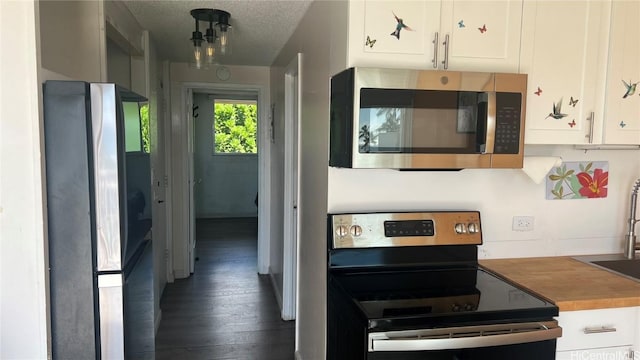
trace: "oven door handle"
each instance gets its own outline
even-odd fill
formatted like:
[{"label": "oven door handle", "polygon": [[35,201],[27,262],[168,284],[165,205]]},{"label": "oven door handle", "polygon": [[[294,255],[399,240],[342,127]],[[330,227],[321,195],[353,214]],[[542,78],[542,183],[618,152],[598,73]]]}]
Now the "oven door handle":
[{"label": "oven door handle", "polygon": [[472,326],[436,329],[394,331],[370,333],[368,339],[369,352],[394,351],[413,351],[446,350],[508,345],[543,341],[556,339],[562,335],[562,329],[558,326],[557,321],[553,321]]}]

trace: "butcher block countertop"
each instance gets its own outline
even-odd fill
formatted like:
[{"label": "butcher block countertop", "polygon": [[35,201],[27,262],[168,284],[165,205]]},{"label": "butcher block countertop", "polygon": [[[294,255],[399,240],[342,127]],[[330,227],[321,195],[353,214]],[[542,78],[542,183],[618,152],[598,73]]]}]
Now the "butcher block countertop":
[{"label": "butcher block countertop", "polygon": [[571,311],[621,307],[640,306],[640,283],[584,263],[569,257],[541,257],[537,258],[487,259],[478,261],[481,266],[555,303],[561,311]]}]

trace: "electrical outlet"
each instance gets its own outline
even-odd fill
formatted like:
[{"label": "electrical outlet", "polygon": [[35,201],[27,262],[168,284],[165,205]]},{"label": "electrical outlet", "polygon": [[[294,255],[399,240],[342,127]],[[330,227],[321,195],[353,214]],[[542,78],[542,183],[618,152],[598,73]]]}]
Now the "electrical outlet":
[{"label": "electrical outlet", "polygon": [[535,218],[532,216],[514,216],[513,218],[512,229],[514,231],[533,231],[534,227],[534,222]]}]

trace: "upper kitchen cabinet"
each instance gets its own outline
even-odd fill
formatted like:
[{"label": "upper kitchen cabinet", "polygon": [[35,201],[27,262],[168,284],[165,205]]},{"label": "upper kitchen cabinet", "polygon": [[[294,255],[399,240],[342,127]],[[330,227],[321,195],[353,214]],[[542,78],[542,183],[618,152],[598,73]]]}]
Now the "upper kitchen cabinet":
[{"label": "upper kitchen cabinet", "polygon": [[603,131],[602,137],[605,144],[640,144],[640,30],[639,26],[640,16],[640,1],[614,1],[612,5],[612,16],[609,49],[609,59],[607,73]]},{"label": "upper kitchen cabinet", "polygon": [[106,81],[105,53],[106,49],[104,30],[104,2],[100,1],[39,1],[34,3],[38,6],[39,29],[40,41],[38,41],[41,66],[46,72],[45,78],[68,79],[97,82]]},{"label": "upper kitchen cabinet", "polygon": [[519,61],[522,0],[500,1],[401,1],[355,0],[349,2],[349,39],[348,66],[358,66],[477,71],[517,72]]},{"label": "upper kitchen cabinet", "polygon": [[459,1],[443,0],[441,10],[441,28],[440,41],[443,46],[439,55],[440,67],[445,69],[472,71],[518,72],[518,68],[520,53],[522,8],[523,4],[521,0],[499,1]]},{"label": "upper kitchen cabinet", "polygon": [[528,74],[528,88],[525,142],[531,144],[588,144],[593,137],[594,121],[601,120],[602,96],[603,78],[606,61],[609,8],[610,4],[604,1],[532,1],[526,0],[523,9],[522,49],[520,61],[520,72]]}]

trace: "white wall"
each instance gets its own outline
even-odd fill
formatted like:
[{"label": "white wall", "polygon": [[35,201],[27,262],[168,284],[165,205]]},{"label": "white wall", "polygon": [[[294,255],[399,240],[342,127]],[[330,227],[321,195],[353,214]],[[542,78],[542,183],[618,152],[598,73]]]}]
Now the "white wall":
[{"label": "white wall", "polygon": [[[459,172],[404,172],[392,170],[374,170],[329,168],[329,212],[374,211],[448,210],[459,209],[481,211],[483,242],[478,256],[487,258],[546,256],[621,252],[629,203],[628,199],[633,181],[640,177],[640,152],[623,150],[592,151],[586,152],[567,146],[526,146],[526,154],[561,156],[564,161],[609,161],[609,181],[607,198],[583,200],[545,200],[545,184],[535,184],[520,170],[463,170]],[[528,232],[512,231],[512,216],[535,216],[534,231]]]},{"label": "white wall", "polygon": [[[326,242],[327,188],[329,106],[329,82],[330,76],[346,66],[347,3],[343,1],[316,1],[311,4],[308,11],[274,62],[272,73],[274,96],[277,111],[276,115],[276,141],[274,146],[278,147],[277,153],[283,153],[283,137],[284,75],[282,69],[300,52],[304,54],[301,75],[302,87],[300,129],[300,199],[298,208],[300,220],[300,240],[298,246],[298,286],[296,325],[296,349],[298,356],[306,360],[324,359],[325,350]],[[278,163],[280,172],[282,164]]]},{"label": "white wall", "polygon": [[0,61],[0,359],[46,359],[50,352],[48,348],[49,336],[47,299],[48,295],[47,257],[44,227],[43,160],[40,155],[42,147],[40,106],[39,55],[37,51],[38,32],[37,5],[34,1],[0,1]]},{"label": "white wall", "polygon": [[[187,226],[189,209],[186,208],[188,195],[188,139],[184,93],[186,87],[201,88],[220,88],[233,89],[244,88],[262,89],[264,104],[269,104],[269,68],[252,66],[227,66],[230,72],[230,78],[223,82],[216,77],[217,67],[199,70],[191,67],[185,63],[171,63],[169,70],[170,84],[171,138],[171,176],[170,180],[172,189],[171,208],[172,233],[171,237],[175,240],[172,244],[173,275],[177,278],[189,277],[187,243],[189,237]],[[259,253],[264,252],[268,253],[268,249],[262,249],[264,242],[259,239],[267,233],[270,225],[269,214],[259,217],[258,229],[259,233],[258,248]],[[270,152],[270,145],[266,131],[260,131],[259,136],[259,148],[264,145],[265,153]],[[268,118],[268,106],[259,106],[259,127],[265,125],[264,119]],[[269,166],[261,163],[259,167],[259,177],[270,181]],[[267,272],[266,265],[258,263],[258,271],[262,273]],[[269,194],[260,197],[268,204],[269,200]]]},{"label": "white wall", "polygon": [[241,217],[257,217],[257,208],[254,202],[258,189],[258,154],[213,154],[214,145],[213,126],[214,116],[212,95],[205,93],[194,93],[194,106],[198,106],[198,117],[194,119],[195,136],[194,151],[194,170],[196,183],[194,189],[196,212],[196,218]]}]

